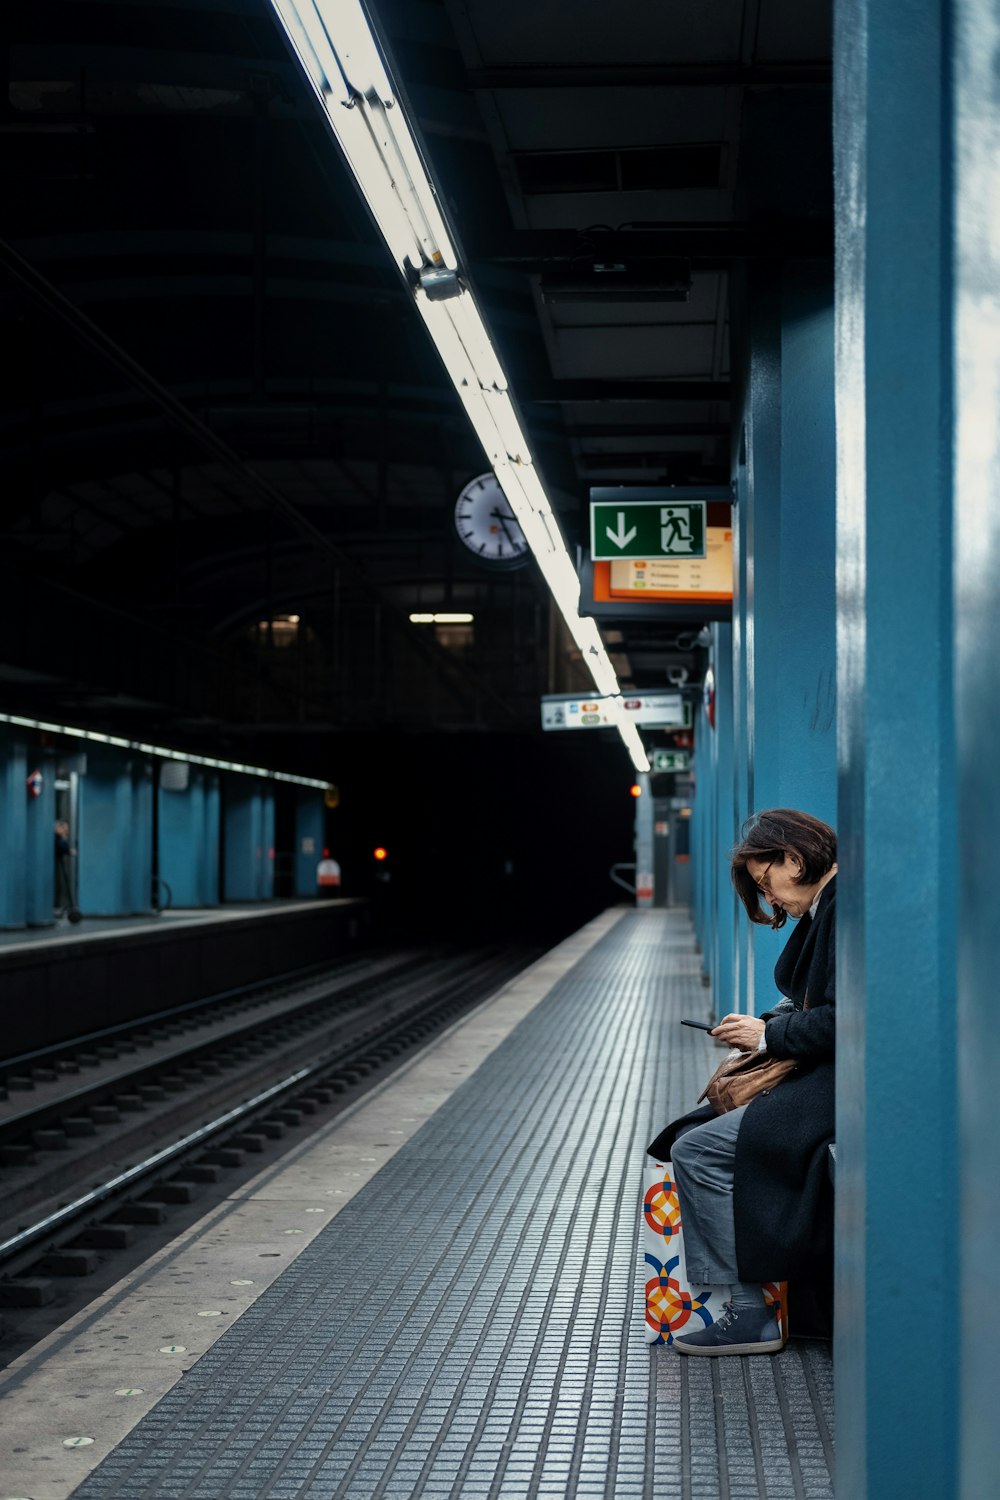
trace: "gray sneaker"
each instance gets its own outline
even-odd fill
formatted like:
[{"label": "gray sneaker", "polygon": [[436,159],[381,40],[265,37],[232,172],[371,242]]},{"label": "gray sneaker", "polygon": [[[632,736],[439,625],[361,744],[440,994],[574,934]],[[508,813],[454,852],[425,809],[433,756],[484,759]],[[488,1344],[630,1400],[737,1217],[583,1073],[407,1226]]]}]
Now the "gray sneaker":
[{"label": "gray sneaker", "polygon": [[774,1313],[770,1307],[736,1307],[730,1302],[724,1305],[717,1320],[707,1327],[691,1333],[684,1332],[673,1337],[673,1347],[683,1354],[709,1356],[765,1354],[780,1351],[784,1345]]}]

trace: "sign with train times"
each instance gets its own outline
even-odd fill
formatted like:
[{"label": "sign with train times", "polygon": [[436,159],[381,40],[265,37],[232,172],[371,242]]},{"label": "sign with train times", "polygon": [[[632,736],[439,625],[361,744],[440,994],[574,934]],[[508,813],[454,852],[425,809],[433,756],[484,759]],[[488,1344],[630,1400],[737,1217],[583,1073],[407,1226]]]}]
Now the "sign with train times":
[{"label": "sign with train times", "polygon": [[[558,694],[544,696],[541,701],[542,730],[559,730],[618,727],[618,709],[614,706],[615,700],[607,697]],[[679,693],[623,694],[621,711],[627,722],[648,728],[678,729],[692,727],[692,710],[690,702],[684,701]]]}]

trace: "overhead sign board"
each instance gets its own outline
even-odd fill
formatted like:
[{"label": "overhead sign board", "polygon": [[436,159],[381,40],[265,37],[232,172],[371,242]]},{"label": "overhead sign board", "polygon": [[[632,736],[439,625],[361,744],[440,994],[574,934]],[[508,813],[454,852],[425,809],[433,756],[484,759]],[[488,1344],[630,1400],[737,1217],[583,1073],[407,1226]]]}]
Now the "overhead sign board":
[{"label": "overhead sign board", "polygon": [[622,498],[609,500],[592,500],[590,505],[591,553],[593,561],[619,561],[625,559],[700,559],[706,556],[706,503],[702,500],[663,498],[635,500]]},{"label": "overhead sign board", "polygon": [[731,617],[733,590],[733,561],[732,492],[730,486],[624,486],[593,486],[590,491],[590,520],[593,555],[581,558],[581,612],[607,621],[634,619],[704,622]]},{"label": "overhead sign board", "polygon": [[[588,698],[572,695],[548,695],[541,699],[542,729],[557,730],[618,727],[618,717],[610,698],[596,696]],[[628,722],[650,728],[690,728],[692,721],[691,703],[683,700],[679,693],[655,693],[638,695],[623,695],[622,709]]]}]

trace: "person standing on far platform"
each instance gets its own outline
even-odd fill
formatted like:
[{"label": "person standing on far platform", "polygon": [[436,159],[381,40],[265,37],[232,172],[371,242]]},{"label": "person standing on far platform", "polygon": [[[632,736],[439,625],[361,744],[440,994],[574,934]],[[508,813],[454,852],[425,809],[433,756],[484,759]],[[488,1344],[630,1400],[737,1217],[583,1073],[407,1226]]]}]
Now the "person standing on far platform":
[{"label": "person standing on far platform", "polygon": [[778,929],[791,917],[796,925],[775,966],[775,983],[783,999],[761,1017],[729,1013],[710,1033],[744,1053],[759,1051],[796,1065],[787,1076],[743,1105],[720,1114],[709,1104],[671,1123],[647,1149],[659,1161],[671,1161],[678,1192],[689,1284],[731,1289],[719,1319],[704,1329],[675,1333],[672,1346],[684,1355],[735,1355],[777,1352],[785,1342],[761,1284],[788,1281],[793,1317],[812,1332],[828,1332],[833,1242],[833,1204],[827,1149],[834,1138],[835,940],[836,831],[807,812],[780,808],[761,812],[744,824],[742,840],[731,855],[732,880],[752,922]]},{"label": "person standing on far platform", "polygon": [[55,905],[61,911],[73,906],[72,886],[69,867],[69,858],[77,852],[71,848],[69,840],[69,824],[65,819],[56,820],[54,827],[55,843]]}]

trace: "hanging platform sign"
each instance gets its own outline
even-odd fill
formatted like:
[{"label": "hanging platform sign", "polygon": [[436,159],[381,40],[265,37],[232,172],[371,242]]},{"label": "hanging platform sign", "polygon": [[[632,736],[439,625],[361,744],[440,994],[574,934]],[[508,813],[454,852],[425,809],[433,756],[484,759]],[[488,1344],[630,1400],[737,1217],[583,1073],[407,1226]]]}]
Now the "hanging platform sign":
[{"label": "hanging platform sign", "polygon": [[[611,707],[613,700],[606,697],[586,698],[574,695],[547,695],[541,699],[542,730],[558,730],[618,727],[617,713]],[[627,721],[649,728],[686,728],[691,726],[692,716],[691,703],[683,700],[678,692],[623,696],[623,709]]]},{"label": "hanging platform sign", "polygon": [[600,619],[710,620],[730,617],[733,591],[733,537],[731,492],[725,487],[618,486],[592,488],[590,505],[591,557],[583,559],[581,570],[581,611]]}]

